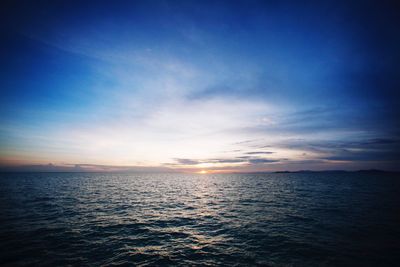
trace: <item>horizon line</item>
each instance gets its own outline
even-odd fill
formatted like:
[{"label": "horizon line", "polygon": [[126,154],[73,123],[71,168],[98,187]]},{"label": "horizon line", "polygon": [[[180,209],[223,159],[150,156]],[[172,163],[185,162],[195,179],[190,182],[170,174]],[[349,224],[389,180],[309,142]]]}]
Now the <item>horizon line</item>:
[{"label": "horizon line", "polygon": [[347,170],[340,169],[336,170],[331,170],[328,169],[324,170],[303,170],[289,171],[285,170],[273,171],[264,171],[242,172],[238,171],[232,172],[221,172],[210,170],[206,170],[206,172],[194,171],[196,172],[186,171],[126,171],[93,171],[87,170],[81,171],[83,170],[77,171],[38,171],[26,170],[28,171],[20,170],[10,170],[8,171],[0,170],[0,173],[123,173],[127,174],[130,173],[134,174],[135,173],[142,174],[146,173],[150,174],[155,173],[186,174],[203,174],[201,175],[208,174],[265,174],[288,173],[310,173],[333,172],[344,172],[348,173],[367,172],[375,172],[396,173],[400,173],[400,171],[387,170],[379,169],[369,169]]}]

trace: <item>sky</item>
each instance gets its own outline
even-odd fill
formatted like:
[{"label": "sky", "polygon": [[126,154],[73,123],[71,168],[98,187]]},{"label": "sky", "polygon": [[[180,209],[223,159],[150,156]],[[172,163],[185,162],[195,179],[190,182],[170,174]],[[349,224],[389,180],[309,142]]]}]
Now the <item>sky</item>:
[{"label": "sky", "polygon": [[400,7],[392,1],[57,1],[5,1],[1,3],[0,54],[0,170],[43,171],[124,171],[241,172],[315,170],[350,170],[369,169],[400,170],[400,79]]}]

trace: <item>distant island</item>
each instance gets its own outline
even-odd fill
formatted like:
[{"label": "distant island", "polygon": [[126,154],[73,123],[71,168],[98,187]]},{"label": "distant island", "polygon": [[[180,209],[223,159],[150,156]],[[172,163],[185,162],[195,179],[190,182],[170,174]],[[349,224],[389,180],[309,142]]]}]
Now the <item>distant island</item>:
[{"label": "distant island", "polygon": [[308,170],[290,171],[276,171],[272,173],[399,173],[395,171],[390,171],[375,169],[369,169],[367,170],[357,170],[353,171],[343,170],[324,170],[318,171]]}]

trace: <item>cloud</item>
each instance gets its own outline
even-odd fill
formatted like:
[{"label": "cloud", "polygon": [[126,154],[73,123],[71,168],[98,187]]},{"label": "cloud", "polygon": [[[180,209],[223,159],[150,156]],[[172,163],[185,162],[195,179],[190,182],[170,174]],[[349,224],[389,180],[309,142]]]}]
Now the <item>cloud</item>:
[{"label": "cloud", "polygon": [[[140,170],[140,166],[190,166],[209,165],[262,168],[266,165],[300,163],[311,164],[347,161],[367,162],[399,159],[399,106],[396,101],[399,97],[399,34],[393,28],[399,21],[396,10],[386,3],[377,6],[368,4],[361,6],[350,3],[321,3],[305,8],[300,5],[280,4],[271,8],[257,2],[245,5],[241,2],[217,4],[210,9],[209,4],[145,3],[101,4],[93,6],[73,2],[66,13],[64,5],[34,4],[5,6],[5,20],[2,46],[7,55],[3,69],[1,110],[4,115],[0,122],[0,159],[17,160],[24,162],[58,162],[53,165],[33,165],[22,167],[26,169],[63,170]],[[59,162],[93,162],[65,167]],[[28,70],[34,70],[33,79],[20,76]],[[201,20],[191,16],[194,7]]]},{"label": "cloud", "polygon": [[327,140],[323,141],[297,140],[287,140],[286,142],[276,145],[288,149],[292,149],[302,151],[304,156],[314,155],[314,159],[318,160],[341,161],[351,161],[353,162],[358,161],[362,162],[379,161],[397,161],[400,157],[400,140],[392,138],[366,138],[368,139],[350,140]]},{"label": "cloud", "polygon": [[251,152],[247,152],[244,154],[253,155],[257,155],[268,154],[272,154],[275,152],[267,151],[253,151]]},{"label": "cloud", "polygon": [[280,161],[280,159],[268,159],[259,157],[245,156],[237,156],[239,157],[231,158],[217,158],[196,160],[194,159],[174,159],[176,163],[166,163],[165,165],[169,166],[173,166],[177,167],[181,166],[185,166],[189,165],[190,166],[194,165],[207,164],[213,164],[213,166],[225,165],[229,165],[234,166],[238,164],[248,164],[246,165],[252,164],[252,165],[256,164],[271,163],[275,163]]},{"label": "cloud", "polygon": [[353,151],[346,149],[341,149],[343,150],[336,151],[333,155],[325,157],[322,158],[324,159],[334,161],[353,161],[351,162],[359,161],[368,162],[374,161],[372,162],[381,161],[395,161],[399,159],[400,157],[400,152],[396,151],[386,152],[388,151],[377,151],[371,150],[357,151]]},{"label": "cloud", "polygon": [[252,164],[270,163],[279,162],[279,160],[275,160],[262,158],[252,158],[254,159],[249,159],[248,162]]},{"label": "cloud", "polygon": [[235,159],[214,159],[206,160],[206,163],[239,163],[246,162],[242,159],[238,158],[233,158]]},{"label": "cloud", "polygon": [[20,165],[0,165],[0,171],[3,172],[137,172],[141,173],[143,172],[147,173],[154,172],[174,172],[174,170],[166,167],[152,166],[126,166],[108,165],[86,164],[67,164],[59,165],[51,163],[46,164],[42,164]]},{"label": "cloud", "polygon": [[174,159],[175,163],[167,163],[163,165],[172,166],[191,165],[208,164],[212,163],[214,164],[233,163],[242,163],[247,161],[239,158],[224,158],[204,159],[200,160],[194,159],[184,159],[176,158]]},{"label": "cloud", "polygon": [[191,159],[185,159],[175,158],[177,159],[173,159],[180,165],[196,165],[200,163],[199,161]]}]

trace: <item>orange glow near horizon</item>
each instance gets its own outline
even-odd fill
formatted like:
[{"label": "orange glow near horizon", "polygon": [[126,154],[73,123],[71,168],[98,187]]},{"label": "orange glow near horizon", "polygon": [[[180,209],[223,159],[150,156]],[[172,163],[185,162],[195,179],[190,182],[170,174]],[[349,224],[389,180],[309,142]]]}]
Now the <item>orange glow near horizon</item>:
[{"label": "orange glow near horizon", "polygon": [[194,173],[201,174],[213,174],[228,173],[235,173],[238,171],[232,170],[199,170],[201,171],[197,171]]}]

